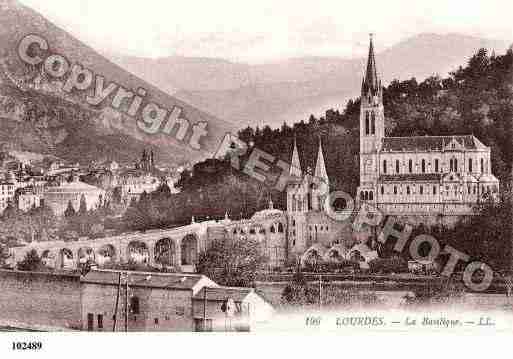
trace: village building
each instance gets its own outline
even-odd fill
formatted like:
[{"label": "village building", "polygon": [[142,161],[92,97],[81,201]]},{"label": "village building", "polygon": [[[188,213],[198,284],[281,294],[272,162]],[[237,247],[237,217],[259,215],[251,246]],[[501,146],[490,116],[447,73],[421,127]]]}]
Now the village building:
[{"label": "village building", "polygon": [[[121,286],[120,284],[120,272],[105,270],[93,270],[81,279],[82,315],[83,330],[92,331],[112,331],[114,326],[116,331],[125,331],[125,318],[127,331],[249,331],[252,324],[269,319],[273,312],[273,307],[251,288],[240,288],[222,287],[203,275],[176,273],[133,272],[121,273]],[[116,301],[118,305],[116,314]]]},{"label": "village building", "polygon": [[65,181],[52,185],[48,185],[45,189],[43,196],[44,204],[51,208],[55,215],[60,216],[64,215],[64,213],[69,203],[71,203],[75,211],[80,210],[80,202],[83,197],[85,200],[87,210],[97,209],[102,204],[105,197],[105,191],[99,188],[80,181],[77,175],[73,175],[70,181]]}]

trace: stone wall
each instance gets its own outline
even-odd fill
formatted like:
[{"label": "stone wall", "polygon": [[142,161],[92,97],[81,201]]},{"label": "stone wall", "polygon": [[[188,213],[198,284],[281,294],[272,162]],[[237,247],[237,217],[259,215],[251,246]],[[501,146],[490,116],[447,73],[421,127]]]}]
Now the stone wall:
[{"label": "stone wall", "polygon": [[80,277],[76,275],[11,271],[0,270],[0,324],[20,327],[26,327],[57,330],[81,329],[81,321]]}]

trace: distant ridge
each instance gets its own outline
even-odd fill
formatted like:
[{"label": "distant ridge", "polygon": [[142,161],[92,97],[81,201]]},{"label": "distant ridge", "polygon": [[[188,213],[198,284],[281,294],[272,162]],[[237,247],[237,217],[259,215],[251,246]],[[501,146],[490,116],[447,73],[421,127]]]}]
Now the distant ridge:
[{"label": "distant ridge", "polygon": [[[305,57],[264,64],[251,65],[209,58],[170,57],[155,59],[111,56],[115,62],[181,99],[241,126],[268,124],[278,126],[284,121],[298,121],[308,118],[310,113],[318,114],[331,107],[342,109],[347,99],[358,94],[364,67],[365,58],[347,59],[332,57]],[[465,64],[469,57],[482,47],[495,50],[497,54],[504,53],[509,44],[504,41],[491,40],[457,34],[440,34],[425,33],[412,37],[378,53],[378,70],[386,83],[396,78],[402,80],[414,77],[421,79],[434,74],[445,75],[459,66]],[[379,49],[379,34],[376,35],[376,43]]]}]

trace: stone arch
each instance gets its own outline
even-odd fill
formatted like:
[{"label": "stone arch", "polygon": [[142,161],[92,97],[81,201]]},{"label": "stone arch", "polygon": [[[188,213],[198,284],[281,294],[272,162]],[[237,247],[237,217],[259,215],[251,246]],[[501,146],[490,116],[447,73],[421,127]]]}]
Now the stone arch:
[{"label": "stone arch", "polygon": [[324,261],[321,255],[318,250],[314,248],[310,248],[303,254],[302,258],[302,262],[303,266],[306,266],[315,267]]},{"label": "stone arch", "polygon": [[155,262],[163,266],[172,266],[176,265],[176,245],[174,241],[170,238],[162,238],[158,240],[155,244]]},{"label": "stone arch", "polygon": [[105,244],[98,249],[96,255],[96,261],[98,265],[102,266],[108,264],[113,264],[117,261],[116,248],[111,244]]},{"label": "stone arch", "polygon": [[148,246],[143,242],[139,240],[132,240],[127,247],[127,261],[140,264],[149,264],[150,254]]},{"label": "stone arch", "polygon": [[348,257],[349,257],[349,261],[350,260],[358,262],[365,262],[365,259],[362,254],[359,250],[351,250]]},{"label": "stone arch", "polygon": [[56,268],[57,265],[56,261],[57,257],[54,251],[47,249],[48,250],[44,250],[41,255],[41,259],[44,266],[51,268]]},{"label": "stone arch", "polygon": [[83,247],[79,248],[77,253],[78,265],[80,266],[84,265],[88,262],[92,262],[96,263],[96,257],[93,248],[89,247]]},{"label": "stone arch", "polygon": [[72,269],[75,267],[74,260],[74,255],[71,249],[67,248],[63,248],[59,250],[58,261],[58,268],[63,269]]},{"label": "stone arch", "polygon": [[325,260],[336,262],[342,261],[344,258],[341,254],[338,248],[332,248],[328,250],[325,255]]},{"label": "stone arch", "polygon": [[195,234],[188,234],[181,240],[180,249],[181,254],[180,263],[182,265],[193,265],[196,263],[198,252],[199,240]]}]

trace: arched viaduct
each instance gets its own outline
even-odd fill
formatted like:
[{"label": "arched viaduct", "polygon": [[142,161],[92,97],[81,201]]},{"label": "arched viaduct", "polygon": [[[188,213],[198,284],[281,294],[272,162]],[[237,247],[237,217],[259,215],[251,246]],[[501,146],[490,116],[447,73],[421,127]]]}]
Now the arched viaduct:
[{"label": "arched viaduct", "polygon": [[58,241],[34,242],[22,247],[12,248],[10,261],[14,264],[22,260],[28,252],[34,249],[41,257],[44,263],[49,267],[60,269],[76,269],[91,260],[101,267],[111,263],[125,263],[129,262],[140,263],[154,266],[173,267],[184,272],[195,272],[194,265],[199,253],[205,250],[209,241],[219,238],[223,238],[225,234],[225,227],[216,221],[208,221],[171,229],[165,229],[128,233],[110,237],[72,241]]}]

